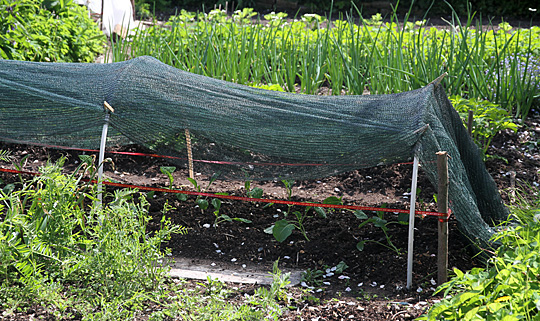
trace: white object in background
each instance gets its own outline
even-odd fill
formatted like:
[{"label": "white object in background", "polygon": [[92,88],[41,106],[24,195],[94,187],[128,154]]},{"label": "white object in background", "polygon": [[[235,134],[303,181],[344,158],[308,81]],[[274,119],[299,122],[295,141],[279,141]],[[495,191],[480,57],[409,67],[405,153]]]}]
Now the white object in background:
[{"label": "white object in background", "polygon": [[90,12],[98,14],[101,14],[102,10],[102,3],[103,1],[103,6],[102,29],[107,36],[110,36],[113,31],[123,36],[127,34],[128,30],[133,29],[136,25],[133,19],[133,9],[131,0],[77,0],[78,4],[87,6]]}]

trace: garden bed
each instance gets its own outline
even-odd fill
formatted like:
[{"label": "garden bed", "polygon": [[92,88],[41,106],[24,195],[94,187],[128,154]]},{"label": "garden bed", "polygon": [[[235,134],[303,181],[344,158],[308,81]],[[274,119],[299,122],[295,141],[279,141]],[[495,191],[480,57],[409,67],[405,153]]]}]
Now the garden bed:
[{"label": "garden bed", "polygon": [[[296,289],[296,310],[291,310],[283,318],[293,319],[298,316],[323,320],[339,320],[350,315],[357,319],[374,320],[405,320],[420,315],[430,304],[435,286],[432,280],[436,279],[437,219],[430,217],[416,220],[413,287],[410,292],[405,289],[406,265],[407,227],[399,224],[389,224],[388,235],[396,248],[392,250],[382,229],[370,224],[358,228],[362,221],[351,212],[339,210],[327,212],[328,218],[319,218],[313,212],[304,224],[309,241],[296,229],[286,241],[280,243],[263,231],[281,217],[288,209],[286,205],[269,205],[236,201],[223,201],[220,212],[231,217],[247,219],[250,223],[224,221],[215,226],[216,216],[211,210],[200,211],[193,196],[182,202],[173,193],[155,193],[150,199],[151,229],[159,227],[164,203],[173,207],[167,214],[173,222],[189,228],[188,235],[174,235],[168,244],[174,256],[182,257],[196,264],[203,263],[240,271],[244,270],[271,271],[272,263],[279,259],[281,269],[301,269],[312,273],[305,280],[313,289],[303,286]],[[333,177],[310,181],[298,181],[292,187],[292,199],[319,202],[329,196],[343,197],[344,202],[370,206],[387,206],[391,208],[407,208],[412,165],[401,164],[360,170]],[[487,167],[497,183],[506,202],[511,203],[511,171],[516,171],[516,186],[530,192],[537,188],[540,163],[537,143],[540,132],[539,118],[533,116],[515,133],[509,131],[498,134],[488,152],[497,156],[487,160]],[[169,181],[160,171],[160,167],[171,165],[160,159],[110,154],[112,162],[105,165],[105,176],[118,181],[138,185],[161,187],[167,186]],[[24,145],[2,144],[0,149],[11,150],[16,162],[28,155],[22,165],[22,170],[35,171],[48,160],[54,161],[63,155],[68,157],[65,168],[67,172],[74,168],[79,160],[76,152]],[[449,266],[467,270],[480,263],[472,259],[472,248],[458,230],[455,218],[450,219]],[[418,208],[434,210],[433,196],[435,192],[420,170]],[[286,189],[281,181],[267,182],[252,182],[252,187],[262,187],[264,198],[286,199]],[[217,181],[209,187],[208,192],[226,192],[233,195],[246,196],[244,182]],[[187,178],[187,169],[178,169],[174,173],[174,187],[189,190],[193,189]],[[233,285],[237,288],[236,297],[253,290],[253,285]],[[343,261],[348,267],[330,277],[326,270],[338,266]],[[146,152],[137,146],[125,146],[115,150]],[[360,240],[369,240],[361,252],[355,247]],[[16,177],[4,173],[1,178],[6,182],[13,181]],[[397,222],[397,215],[386,213],[384,219]],[[197,174],[196,178],[200,185],[205,186],[205,176]],[[304,211],[299,206],[293,210]],[[376,213],[365,212],[370,217]],[[188,282],[193,287],[197,282]]]}]

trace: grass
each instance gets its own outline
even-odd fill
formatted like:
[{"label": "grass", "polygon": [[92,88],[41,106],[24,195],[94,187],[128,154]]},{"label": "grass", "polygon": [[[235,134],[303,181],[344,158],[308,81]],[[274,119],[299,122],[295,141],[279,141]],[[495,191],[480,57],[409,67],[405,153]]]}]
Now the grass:
[{"label": "grass", "polygon": [[247,320],[278,319],[283,308],[277,302],[285,297],[284,287],[288,284],[288,274],[282,274],[275,264],[273,273],[274,281],[270,289],[258,288],[252,296],[246,296],[234,303],[227,300],[234,294],[221,283],[212,279],[196,288],[186,287],[184,281],[174,281],[167,276],[170,250],[161,246],[174,233],[185,233],[187,229],[173,224],[164,216],[171,206],[165,205],[159,229],[152,231],[146,230],[150,219],[145,195],[134,190],[119,190],[109,196],[110,201],[102,207],[92,207],[97,195],[94,188],[83,182],[82,178],[92,166],[85,162],[71,175],[61,174],[62,160],[57,163],[41,168],[41,175],[29,180],[22,180],[14,184],[4,184],[0,193],[0,308],[3,312],[2,317],[9,318],[30,309],[40,311],[49,318],[60,320],[78,319],[89,320],[111,320],[132,319],[146,314],[149,320],[163,320],[173,318],[189,320]]},{"label": "grass", "polygon": [[111,44],[111,58],[116,62],[144,55],[151,55],[168,64],[187,71],[237,83],[278,85],[290,92],[300,89],[302,93],[315,94],[324,86],[331,88],[333,94],[362,94],[366,89],[373,94],[386,94],[413,90],[424,86],[447,71],[448,75],[443,81],[449,95],[488,100],[523,118],[538,101],[540,84],[540,61],[536,58],[540,52],[540,26],[526,29],[512,28],[507,22],[494,27],[489,20],[486,27],[471,11],[465,22],[454,15],[447,28],[441,29],[423,27],[427,21],[411,21],[408,14],[401,21],[394,12],[383,21],[381,16],[355,19],[351,14],[331,22],[323,18],[304,15],[300,19],[286,20],[283,13],[264,16],[267,21],[245,19],[246,13],[236,12],[230,18],[213,10],[210,15],[181,12],[163,25],[158,24],[147,29],[139,29],[130,39]]}]

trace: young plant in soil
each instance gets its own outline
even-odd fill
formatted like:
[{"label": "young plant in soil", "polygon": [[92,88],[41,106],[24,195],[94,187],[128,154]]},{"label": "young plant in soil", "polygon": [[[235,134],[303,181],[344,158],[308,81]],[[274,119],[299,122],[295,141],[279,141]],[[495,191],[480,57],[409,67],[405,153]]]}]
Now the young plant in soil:
[{"label": "young plant in soil", "polygon": [[[218,198],[214,198],[209,202],[207,197],[205,197],[198,195],[196,199],[196,203],[200,208],[202,213],[210,207],[210,204],[213,209],[213,213],[215,217],[214,223],[214,227],[217,227],[220,223],[225,222],[231,222],[235,221],[245,223],[251,223],[252,221],[242,218],[235,217],[231,217],[228,215],[220,213],[222,202]],[[197,192],[206,193],[213,182],[214,183],[217,179],[220,174],[214,173],[211,177],[206,188],[202,188],[195,179],[187,178],[194,187]],[[188,195],[184,194],[177,194],[177,198],[181,201],[185,201],[188,199]],[[214,193],[217,195],[228,195],[228,193]]]},{"label": "young plant in soil", "polygon": [[324,265],[321,269],[308,269],[302,273],[301,284],[305,286],[312,287],[320,287],[324,285],[324,280],[335,275],[339,275],[343,274],[344,270],[348,268],[348,265],[344,261],[340,261],[337,265],[333,267],[329,267],[328,265]]},{"label": "young plant in soil", "polygon": [[[269,234],[273,234],[274,238],[279,242],[283,242],[291,235],[293,230],[295,229],[299,230],[307,241],[309,241],[304,225],[305,220],[310,217],[309,213],[312,208],[311,206],[305,207],[304,211],[293,210],[294,205],[287,204],[287,210],[283,212],[284,218],[276,222],[271,226],[265,229],[264,232]],[[285,186],[288,200],[292,202],[292,190],[295,182],[292,180],[282,180],[282,182]],[[320,217],[327,218],[326,212],[321,208],[315,207],[314,210]],[[335,197],[329,197],[322,202],[326,204],[331,204],[337,200],[337,201],[341,202],[341,200]],[[294,218],[290,219],[289,214],[293,214]]]},{"label": "young plant in soil", "polygon": [[[374,240],[363,240],[357,243],[357,248],[359,251],[363,251],[366,243],[371,242],[378,244],[387,248],[393,251],[400,256],[401,250],[395,246],[391,240],[391,235],[388,234],[388,225],[395,224],[408,225],[408,213],[400,213],[398,217],[398,221],[389,221],[384,218],[384,211],[377,211],[375,216],[368,218],[364,212],[360,211],[356,211],[355,216],[360,219],[364,219],[366,220],[359,225],[359,228],[361,228],[367,224],[372,223],[376,227],[380,228],[383,232],[385,236],[387,244]],[[387,207],[385,203],[382,207],[383,208]]]}]

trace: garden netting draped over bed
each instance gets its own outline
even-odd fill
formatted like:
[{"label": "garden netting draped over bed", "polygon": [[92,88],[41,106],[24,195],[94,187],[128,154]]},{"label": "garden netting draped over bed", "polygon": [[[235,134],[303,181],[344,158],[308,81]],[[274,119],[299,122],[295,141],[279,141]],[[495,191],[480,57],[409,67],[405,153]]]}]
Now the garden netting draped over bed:
[{"label": "garden netting draped over bed", "polygon": [[409,161],[416,153],[425,172],[433,184],[437,184],[436,151],[447,151],[450,156],[449,165],[451,209],[459,221],[462,232],[486,244],[492,234],[491,223],[507,218],[508,212],[502,202],[495,184],[485,168],[479,150],[468,134],[438,80],[415,91],[386,95],[340,96],[319,96],[277,92],[248,87],[182,71],[162,63],[152,57],[140,57],[129,61],[107,64],[38,63],[0,60],[0,140],[15,140],[87,148],[98,148],[105,114],[104,100],[115,109],[110,116],[109,144],[137,143],[162,154],[180,157],[176,162],[185,167],[187,161],[185,129],[190,131],[196,171],[208,174],[219,173],[222,179],[315,179],[366,167]]}]

